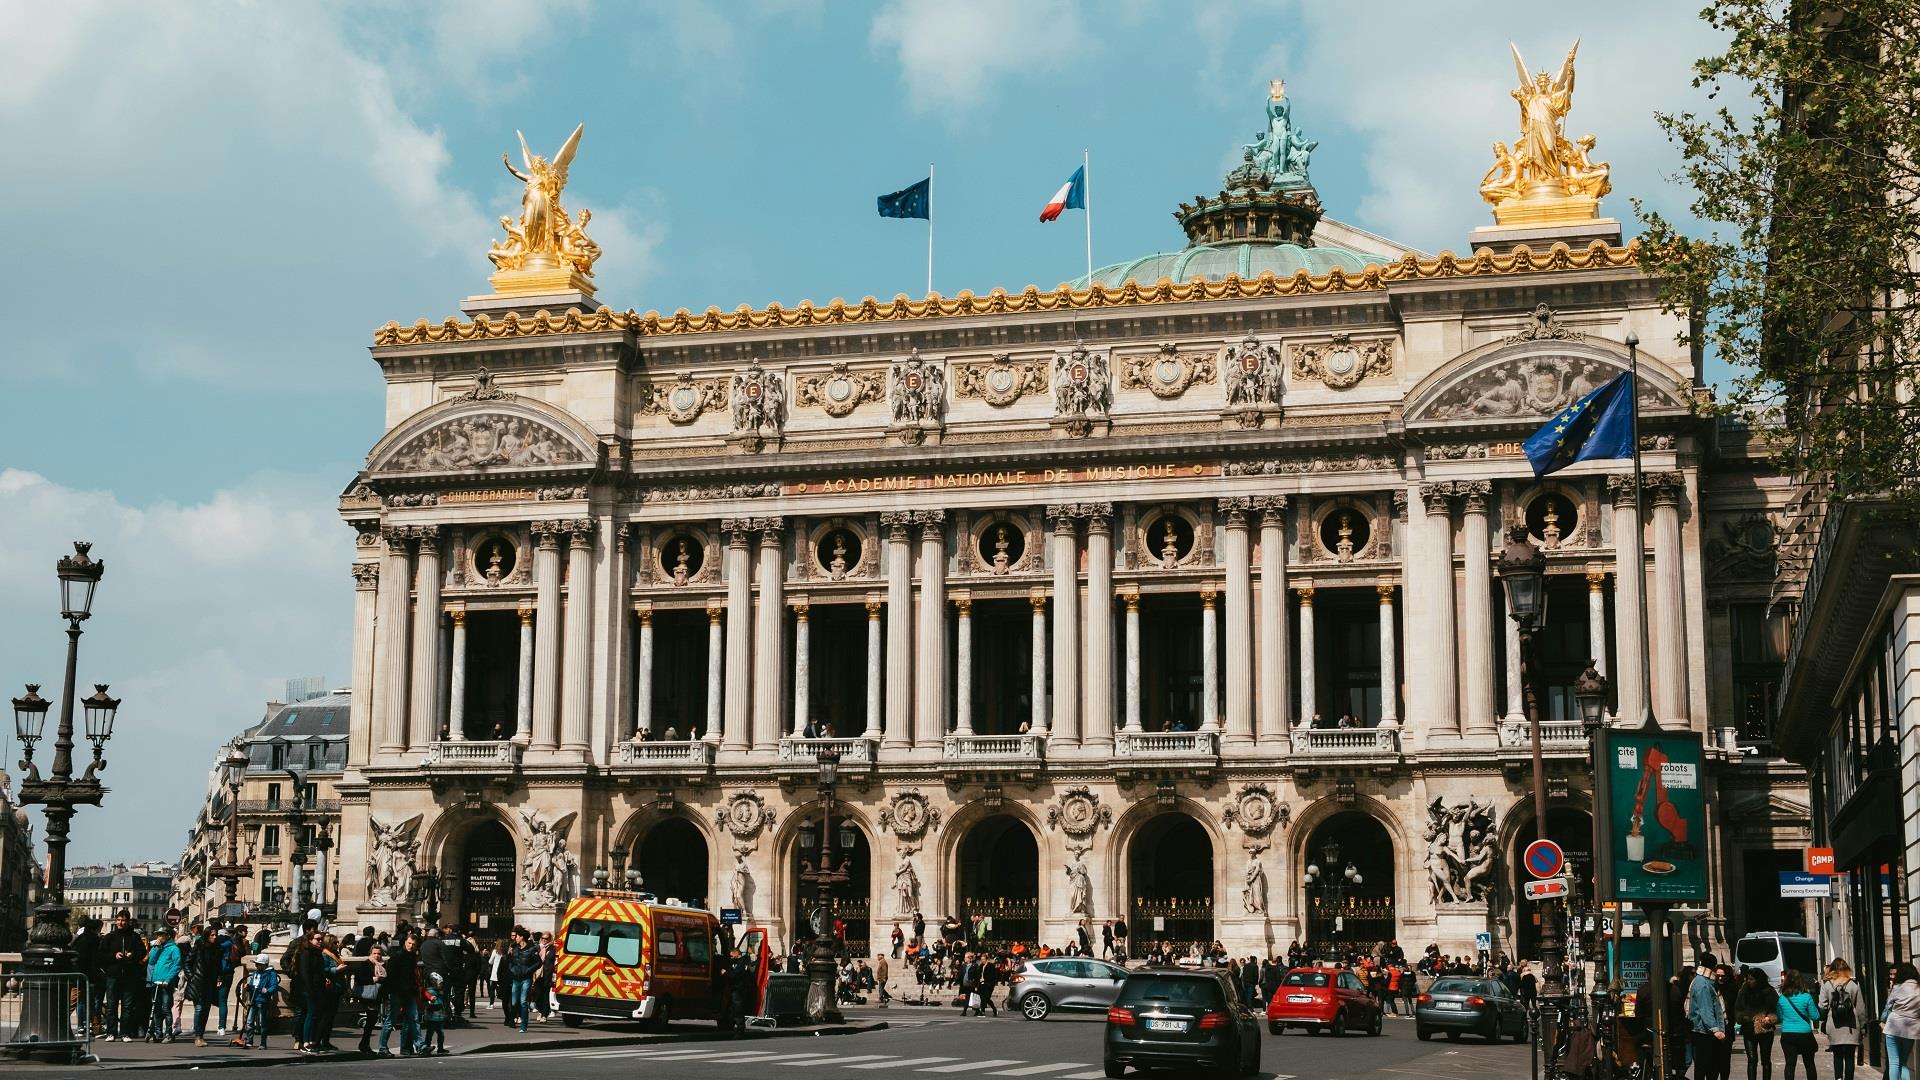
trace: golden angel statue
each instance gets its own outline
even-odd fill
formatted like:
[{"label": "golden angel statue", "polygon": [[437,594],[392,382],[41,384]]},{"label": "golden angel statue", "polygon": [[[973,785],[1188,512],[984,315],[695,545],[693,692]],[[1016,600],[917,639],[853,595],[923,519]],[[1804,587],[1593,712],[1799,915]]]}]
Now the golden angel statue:
[{"label": "golden angel statue", "polygon": [[1496,221],[1530,221],[1592,217],[1596,201],[1610,190],[1609,165],[1590,161],[1589,154],[1597,140],[1591,134],[1570,142],[1564,134],[1564,123],[1571,106],[1575,82],[1575,62],[1579,43],[1577,39],[1566,55],[1556,75],[1543,70],[1531,75],[1517,45],[1510,45],[1520,84],[1510,93],[1520,108],[1520,135],[1510,148],[1504,143],[1494,143],[1495,163],[1481,183],[1481,195],[1495,207]]},{"label": "golden angel statue", "polygon": [[[557,271],[561,282],[577,277],[581,283],[591,278],[593,265],[601,250],[584,232],[591,215],[584,208],[574,220],[561,205],[561,194],[583,131],[584,124],[577,126],[551,161],[531,152],[523,135],[518,132],[524,172],[514,167],[508,154],[503,154],[503,162],[510,174],[525,184],[519,220],[503,216],[500,220],[507,237],[492,247],[487,255],[500,272],[535,272],[545,279]],[[508,273],[494,275],[498,287]]]}]

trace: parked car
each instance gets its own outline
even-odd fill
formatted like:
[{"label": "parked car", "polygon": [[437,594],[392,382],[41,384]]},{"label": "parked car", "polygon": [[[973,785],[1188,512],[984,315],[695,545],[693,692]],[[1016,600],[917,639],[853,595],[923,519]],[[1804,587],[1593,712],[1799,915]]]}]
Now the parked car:
[{"label": "parked car", "polygon": [[1326,1029],[1338,1038],[1351,1031],[1363,1031],[1372,1036],[1381,1035],[1384,1018],[1379,1004],[1353,973],[1327,968],[1298,968],[1286,972],[1267,1007],[1268,1028],[1275,1034],[1283,1034],[1288,1027],[1298,1027],[1315,1034]]},{"label": "parked car", "polygon": [[1754,932],[1744,936],[1734,945],[1733,960],[1736,966],[1756,968],[1766,973],[1769,983],[1777,990],[1783,970],[1792,969],[1807,975],[1815,975],[1820,969],[1817,944],[1813,939],[1797,933],[1775,932]]},{"label": "parked car", "polygon": [[1429,989],[1416,997],[1415,1032],[1418,1039],[1428,1040],[1434,1031],[1444,1031],[1450,1040],[1456,1040],[1464,1033],[1475,1033],[1495,1042],[1506,1034],[1515,1042],[1525,1042],[1527,1037],[1527,1017],[1523,1004],[1498,980],[1445,977],[1435,981]]},{"label": "parked car", "polygon": [[1123,1077],[1127,1069],[1173,1068],[1187,1070],[1200,1067],[1248,1076],[1258,1073],[1261,1035],[1258,1016],[1239,1002],[1229,977],[1223,970],[1158,967],[1129,972],[1113,1005],[1108,1008],[1105,1028],[1104,1073],[1109,1078]]},{"label": "parked car", "polygon": [[1010,979],[1012,999],[1024,1017],[1030,1020],[1043,1020],[1054,1010],[1104,1009],[1113,1003],[1127,974],[1125,968],[1101,961],[1083,958],[1053,958],[1027,961]]}]

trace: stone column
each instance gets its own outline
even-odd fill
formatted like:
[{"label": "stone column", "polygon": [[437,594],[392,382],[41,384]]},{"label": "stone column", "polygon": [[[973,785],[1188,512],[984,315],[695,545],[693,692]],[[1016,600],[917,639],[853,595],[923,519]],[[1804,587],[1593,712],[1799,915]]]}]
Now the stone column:
[{"label": "stone column", "polygon": [[1448,482],[1422,483],[1420,493],[1425,506],[1428,556],[1423,572],[1429,576],[1432,600],[1429,613],[1433,625],[1423,628],[1423,642],[1432,645],[1430,669],[1434,685],[1422,687],[1422,698],[1431,701],[1428,730],[1434,736],[1458,736],[1460,731],[1457,685],[1458,674],[1451,508],[1454,485]]},{"label": "stone column", "polygon": [[704,740],[710,743],[718,743],[723,739],[724,716],[724,669],[725,643],[723,633],[724,602],[719,598],[712,598],[707,602],[706,611],[709,620],[708,639],[708,660],[706,710]]},{"label": "stone column", "polygon": [[418,542],[412,646],[411,698],[409,707],[412,749],[424,749],[439,737],[438,728],[443,715],[443,691],[439,676],[441,671],[441,542],[439,526],[414,526],[409,531]]},{"label": "stone column", "polygon": [[559,540],[565,523],[555,521],[537,521],[532,526],[537,539],[534,571],[536,582],[535,638],[530,746],[537,750],[552,750],[558,747],[560,679],[559,665],[562,639],[561,563]]},{"label": "stone column", "polygon": [[940,748],[943,744],[948,703],[947,685],[946,606],[944,537],[945,515],[944,510],[916,511],[913,518],[920,531],[920,592],[918,615],[917,683],[914,744],[919,748]]},{"label": "stone column", "polygon": [[1288,746],[1289,715],[1291,711],[1291,688],[1285,519],[1288,499],[1284,496],[1259,496],[1253,501],[1260,512],[1260,580],[1261,584],[1259,649],[1258,742],[1282,751]]},{"label": "stone column", "polygon": [[1111,671],[1114,653],[1112,628],[1114,599],[1112,581],[1113,556],[1111,530],[1112,506],[1108,502],[1087,505],[1087,603],[1085,614],[1082,742],[1089,750],[1102,754],[1111,750],[1113,743],[1113,724],[1114,682]]},{"label": "stone column", "polygon": [[385,554],[377,584],[374,660],[375,715],[380,719],[379,749],[382,754],[398,753],[407,749],[409,606],[412,577],[406,530],[389,527],[382,532]]},{"label": "stone column", "polygon": [[1299,598],[1300,672],[1299,686],[1300,696],[1298,724],[1311,727],[1317,709],[1316,636],[1313,606],[1315,588],[1311,583],[1295,588]]},{"label": "stone column", "polygon": [[911,514],[907,512],[882,512],[881,523],[888,531],[886,543],[887,580],[885,706],[884,746],[903,749],[912,747],[913,735],[912,633],[911,553],[908,536]]},{"label": "stone column", "polygon": [[1615,575],[1614,635],[1616,675],[1611,676],[1618,705],[1617,715],[1626,726],[1638,726],[1646,710],[1645,656],[1640,626],[1644,579],[1644,533],[1641,523],[1638,493],[1631,475],[1607,477],[1614,504],[1613,539],[1616,554]]},{"label": "stone column", "polygon": [[523,600],[517,607],[519,623],[518,679],[515,724],[513,740],[524,746],[531,742],[533,704],[533,680],[536,643],[534,624],[535,606]]},{"label": "stone column", "polygon": [[1252,498],[1243,496],[1218,499],[1218,505],[1225,519],[1223,547],[1226,565],[1225,630],[1226,672],[1225,744],[1244,746],[1253,744],[1253,677],[1251,545],[1247,517],[1252,507]]},{"label": "stone column", "polygon": [[776,517],[753,518],[752,527],[760,533],[758,606],[755,621],[752,685],[752,745],[755,750],[776,750],[783,729],[785,678],[785,628],[783,519]]},{"label": "stone column", "polygon": [[864,738],[877,739],[882,736],[883,639],[881,617],[884,604],[877,598],[869,596],[864,604],[867,617],[867,634],[865,724]]},{"label": "stone column", "polygon": [[463,608],[456,608],[449,612],[452,628],[448,713],[448,737],[455,741],[465,741],[465,691],[467,638],[466,623],[467,611]]},{"label": "stone column", "polygon": [[1375,585],[1379,601],[1380,628],[1379,633],[1381,701],[1381,713],[1380,726],[1386,728],[1399,728],[1398,711],[1398,679],[1396,649],[1396,625],[1394,599],[1396,585],[1389,583]]},{"label": "stone column", "polygon": [[725,631],[722,739],[725,750],[745,752],[752,744],[751,721],[752,717],[751,622],[752,618],[751,559],[750,547],[752,524],[751,519],[722,519],[721,528],[729,537],[723,569],[727,587]]},{"label": "stone column", "polygon": [[[363,714],[358,725],[352,730],[348,764],[353,768],[366,764],[377,741],[374,737],[374,667],[380,563],[372,561],[357,561],[350,565],[355,584],[355,594],[351,670],[351,701],[363,703]],[[363,533],[359,540],[362,545],[379,542],[376,533]]]},{"label": "stone column", "polygon": [[809,720],[810,708],[810,631],[809,627],[810,601],[805,597],[798,597],[792,605],[795,623],[795,636],[793,666],[793,714],[792,735],[796,738],[803,737]]},{"label": "stone column", "polygon": [[1585,577],[1589,586],[1588,603],[1588,623],[1589,649],[1599,674],[1609,675],[1610,667],[1606,645],[1607,638],[1605,590],[1606,572],[1602,570],[1588,570]]},{"label": "stone column", "polygon": [[1050,728],[1050,710],[1048,704],[1048,659],[1049,645],[1047,631],[1046,594],[1044,589],[1036,588],[1030,591],[1029,600],[1032,613],[1031,644],[1030,733],[1048,735]]},{"label": "stone column", "polygon": [[962,735],[973,735],[972,715],[972,655],[971,596],[961,596],[954,599],[956,615],[955,733]]},{"label": "stone column", "polygon": [[[1518,624],[1509,616],[1502,619],[1505,643],[1505,720],[1512,722],[1522,722],[1526,721]],[[1504,595],[1506,586],[1503,582],[1503,610],[1507,606]]]},{"label": "stone column", "polygon": [[1140,638],[1139,586],[1129,586],[1123,596],[1125,607],[1125,654],[1126,660],[1125,731],[1140,732],[1142,728],[1141,685],[1140,664],[1141,657]]},{"label": "stone column", "polygon": [[564,751],[583,754],[589,750],[589,723],[591,715],[593,627],[594,522],[582,519],[568,523],[569,541],[562,672],[561,741]]},{"label": "stone column", "polygon": [[[653,722],[652,680],[654,649],[653,609],[650,603],[637,606],[636,611],[639,624],[636,669],[636,687],[635,732],[646,731],[651,738]],[[691,739],[691,717],[683,718],[689,729],[684,734]]]},{"label": "stone column", "polygon": [[1644,478],[1651,492],[1654,558],[1653,604],[1649,609],[1653,627],[1653,683],[1655,694],[1655,713],[1663,729],[1686,730],[1689,725],[1687,666],[1689,647],[1685,626],[1685,590],[1683,574],[1679,500],[1686,487],[1681,473],[1651,473]]},{"label": "stone column", "polygon": [[1200,731],[1218,731],[1220,726],[1218,634],[1216,617],[1217,589],[1212,581],[1201,585],[1202,615],[1201,623],[1202,635],[1203,697]]},{"label": "stone column", "polygon": [[1491,597],[1491,551],[1487,499],[1492,484],[1484,480],[1457,481],[1455,490],[1463,499],[1464,626],[1460,635],[1465,650],[1461,662],[1464,687],[1465,732],[1470,735],[1491,735],[1498,731],[1498,716],[1494,699],[1494,677],[1492,643],[1493,617]]},{"label": "stone column", "polygon": [[1075,519],[1078,508],[1069,506],[1050,506],[1046,512],[1054,527],[1052,559],[1054,609],[1052,621],[1053,655],[1053,713],[1051,727],[1051,737],[1065,747],[1077,746],[1079,741],[1079,701],[1080,678],[1079,657],[1078,574],[1079,558]]}]

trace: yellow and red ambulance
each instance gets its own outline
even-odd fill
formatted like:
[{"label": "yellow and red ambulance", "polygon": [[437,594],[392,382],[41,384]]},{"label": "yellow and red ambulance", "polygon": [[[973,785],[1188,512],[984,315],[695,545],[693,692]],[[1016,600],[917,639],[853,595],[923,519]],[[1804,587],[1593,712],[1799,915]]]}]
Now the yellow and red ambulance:
[{"label": "yellow and red ambulance", "polygon": [[[649,894],[596,888],[569,902],[562,918],[554,988],[564,1024],[577,1027],[584,1020],[642,1021],[658,1028],[671,1019],[721,1019],[726,998],[727,958],[722,947],[721,923],[713,912],[658,902]],[[736,944],[758,966],[757,986],[764,987],[770,956],[765,929],[747,928]],[[759,1012],[757,999],[744,1010],[750,1014]]]}]

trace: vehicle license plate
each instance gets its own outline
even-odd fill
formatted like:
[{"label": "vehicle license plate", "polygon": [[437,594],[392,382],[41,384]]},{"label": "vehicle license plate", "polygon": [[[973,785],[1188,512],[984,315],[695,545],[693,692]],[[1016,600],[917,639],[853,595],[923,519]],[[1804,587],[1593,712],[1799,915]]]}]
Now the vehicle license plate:
[{"label": "vehicle license plate", "polygon": [[1308,1004],[1312,1003],[1314,999],[1311,995],[1297,994],[1287,996],[1288,1003],[1295,1003]]},{"label": "vehicle license plate", "polygon": [[1439,1001],[1434,1003],[1436,1009],[1452,1011],[1458,1011],[1462,1008],[1461,1003],[1449,1001]]},{"label": "vehicle license plate", "polygon": [[585,987],[589,985],[590,980],[586,978],[568,977],[563,977],[562,984],[571,987]]},{"label": "vehicle license plate", "polygon": [[1151,1019],[1147,1021],[1147,1029],[1152,1031],[1185,1032],[1188,1026],[1187,1022],[1183,1020],[1161,1019]]}]

